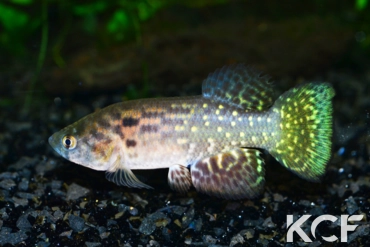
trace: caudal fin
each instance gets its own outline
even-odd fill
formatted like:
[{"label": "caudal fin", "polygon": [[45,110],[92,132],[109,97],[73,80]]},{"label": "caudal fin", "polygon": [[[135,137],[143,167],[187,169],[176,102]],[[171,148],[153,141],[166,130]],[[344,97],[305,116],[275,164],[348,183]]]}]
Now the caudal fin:
[{"label": "caudal fin", "polygon": [[303,178],[313,181],[318,181],[325,172],[326,165],[329,160],[331,155],[332,137],[332,99],[335,94],[334,90],[330,84],[326,83],[308,83],[290,90],[286,92],[277,99],[272,109],[276,113],[280,115],[280,122],[281,138],[277,140],[269,151],[271,155],[287,168]]}]

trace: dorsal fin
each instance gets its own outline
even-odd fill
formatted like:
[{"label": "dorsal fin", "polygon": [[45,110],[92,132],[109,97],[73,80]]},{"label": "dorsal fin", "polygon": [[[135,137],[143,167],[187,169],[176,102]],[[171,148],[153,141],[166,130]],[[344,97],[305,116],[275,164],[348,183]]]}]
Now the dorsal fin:
[{"label": "dorsal fin", "polygon": [[262,111],[268,109],[273,103],[273,90],[272,83],[269,81],[270,77],[250,67],[248,67],[243,64],[237,64],[235,65],[226,66],[212,73],[203,81],[202,90],[203,97],[217,100],[248,110],[255,110]]}]

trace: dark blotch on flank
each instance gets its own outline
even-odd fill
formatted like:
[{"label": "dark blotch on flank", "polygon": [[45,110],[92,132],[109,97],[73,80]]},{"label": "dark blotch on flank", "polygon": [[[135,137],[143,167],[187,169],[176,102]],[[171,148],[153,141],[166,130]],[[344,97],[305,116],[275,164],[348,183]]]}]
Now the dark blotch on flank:
[{"label": "dark blotch on flank", "polygon": [[174,119],[166,118],[162,118],[161,120],[161,124],[164,125],[182,125],[184,124],[184,120],[180,119]]},{"label": "dark blotch on flank", "polygon": [[121,119],[121,114],[117,112],[115,112],[111,114],[111,118],[114,120],[118,120]]},{"label": "dark blotch on flank", "polygon": [[111,139],[105,139],[103,143],[106,145],[110,144],[112,141]]},{"label": "dark blotch on flank", "polygon": [[144,133],[146,132],[150,132],[148,133],[152,132],[154,133],[158,132],[159,128],[157,125],[142,125],[140,128],[140,132]]},{"label": "dark blotch on flank", "polygon": [[104,139],[105,135],[100,132],[97,132],[95,135],[95,139],[98,141],[100,141]]},{"label": "dark blotch on flank", "polygon": [[120,125],[117,125],[113,127],[113,132],[119,135],[122,141],[125,137],[123,133]]},{"label": "dark blotch on flank", "polygon": [[139,123],[140,119],[135,119],[131,117],[126,117],[128,118],[123,118],[122,123],[123,126],[126,127],[130,127],[137,126]]},{"label": "dark blotch on flank", "polygon": [[110,127],[111,126],[108,120],[107,120],[103,118],[99,118],[101,119],[97,120],[97,124],[101,127],[106,129]]},{"label": "dark blotch on flank", "polygon": [[90,135],[98,141],[99,141],[103,140],[105,136],[104,135],[104,134],[100,132],[96,132],[95,130],[92,130],[88,133],[90,133]]},{"label": "dark blotch on flank", "polygon": [[88,144],[88,142],[89,138],[86,136],[85,136],[81,138],[80,141],[80,142]]},{"label": "dark blotch on flank", "polygon": [[144,111],[141,116],[143,117],[141,118],[163,118],[165,114],[164,112],[146,112]]},{"label": "dark blotch on flank", "polygon": [[126,140],[126,145],[128,148],[131,147],[135,147],[137,143],[136,142],[135,140],[128,140],[130,139]]}]

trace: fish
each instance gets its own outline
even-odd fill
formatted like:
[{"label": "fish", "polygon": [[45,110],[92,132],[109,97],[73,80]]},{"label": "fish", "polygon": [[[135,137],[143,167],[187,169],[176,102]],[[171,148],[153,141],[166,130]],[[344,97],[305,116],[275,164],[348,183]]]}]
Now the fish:
[{"label": "fish", "polygon": [[132,170],[144,170],[168,168],[168,183],[171,189],[183,193],[187,192],[192,186],[199,192],[224,199],[249,199],[257,197],[263,192],[265,180],[265,162],[263,157],[265,150],[286,168],[305,180],[319,182],[324,174],[331,155],[333,126],[332,119],[333,109],[332,102],[335,92],[331,84],[326,82],[311,82],[299,85],[287,91],[274,100],[274,85],[269,76],[251,67],[240,63],[223,67],[214,71],[202,82],[202,95],[182,97],[156,98],[133,100],[113,104],[86,116],[49,137],[49,144],[59,155],[72,162],[96,170],[106,172],[106,178],[117,185],[135,188],[153,188],[137,179]]}]

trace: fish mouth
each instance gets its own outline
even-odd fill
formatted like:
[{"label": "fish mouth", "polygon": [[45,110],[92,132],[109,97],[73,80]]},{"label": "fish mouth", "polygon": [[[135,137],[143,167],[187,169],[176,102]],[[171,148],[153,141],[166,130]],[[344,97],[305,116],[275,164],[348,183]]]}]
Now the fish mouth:
[{"label": "fish mouth", "polygon": [[58,147],[58,142],[56,137],[54,133],[53,135],[52,135],[48,138],[48,142],[51,147],[57,152],[60,153],[57,151]]}]

